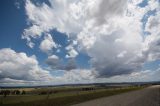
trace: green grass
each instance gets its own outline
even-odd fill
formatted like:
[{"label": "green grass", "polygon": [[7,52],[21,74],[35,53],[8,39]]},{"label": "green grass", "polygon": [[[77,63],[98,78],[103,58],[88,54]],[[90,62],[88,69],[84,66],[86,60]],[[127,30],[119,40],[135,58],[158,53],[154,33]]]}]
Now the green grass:
[{"label": "green grass", "polygon": [[[76,92],[64,93],[54,94],[47,96],[49,95],[37,95],[19,96],[9,96],[5,98],[3,98],[1,97],[0,101],[1,103],[0,106],[70,106],[70,105],[86,101],[98,98],[103,97],[114,95],[122,93],[136,90],[144,88],[142,87],[127,87],[129,88],[117,89],[103,89],[92,91],[82,91]],[[1,100],[2,101],[4,102],[2,104]]]}]

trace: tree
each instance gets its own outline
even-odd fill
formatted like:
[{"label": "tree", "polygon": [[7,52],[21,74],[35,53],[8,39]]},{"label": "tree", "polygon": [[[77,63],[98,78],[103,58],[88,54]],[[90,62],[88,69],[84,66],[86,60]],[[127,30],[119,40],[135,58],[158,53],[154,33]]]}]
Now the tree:
[{"label": "tree", "polygon": [[24,95],[27,93],[23,90],[21,94]]},{"label": "tree", "polygon": [[20,94],[20,91],[18,90],[16,90],[15,94],[18,95]]},{"label": "tree", "polygon": [[10,94],[10,90],[5,90],[3,91],[4,97],[5,97]]}]

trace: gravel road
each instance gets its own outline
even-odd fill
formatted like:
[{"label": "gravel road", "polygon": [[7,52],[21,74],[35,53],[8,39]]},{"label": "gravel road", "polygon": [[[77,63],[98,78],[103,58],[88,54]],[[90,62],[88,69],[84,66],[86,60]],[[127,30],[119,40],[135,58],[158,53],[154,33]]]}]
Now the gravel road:
[{"label": "gravel road", "polygon": [[98,99],[93,100],[78,104],[74,105],[75,106],[160,106],[160,85],[154,85],[156,86],[152,86],[141,90],[135,91],[130,92],[121,94],[120,95],[116,95],[108,97],[106,97]]}]

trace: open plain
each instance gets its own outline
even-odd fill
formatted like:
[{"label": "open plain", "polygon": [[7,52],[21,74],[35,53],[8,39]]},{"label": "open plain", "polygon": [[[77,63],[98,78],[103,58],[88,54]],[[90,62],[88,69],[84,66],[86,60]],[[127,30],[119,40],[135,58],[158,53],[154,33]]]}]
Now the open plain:
[{"label": "open plain", "polygon": [[106,97],[102,98],[89,101],[75,105],[73,106],[160,106],[160,85],[155,85],[153,86],[147,87],[147,88],[136,91],[129,92],[117,95],[109,96],[111,97]]}]

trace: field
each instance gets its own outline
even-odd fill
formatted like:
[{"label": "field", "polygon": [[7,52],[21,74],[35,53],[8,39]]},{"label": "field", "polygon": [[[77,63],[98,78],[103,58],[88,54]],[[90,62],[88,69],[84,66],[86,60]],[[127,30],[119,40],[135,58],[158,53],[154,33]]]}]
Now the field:
[{"label": "field", "polygon": [[160,106],[160,85],[153,85],[148,87],[147,87],[143,89],[130,92],[123,93],[118,95],[114,95],[109,97],[105,97],[92,100],[77,104],[76,104],[72,106]]},{"label": "field", "polygon": [[[115,87],[106,87],[88,86],[77,86],[66,86],[62,87],[54,87],[36,88],[16,88],[4,89],[0,91],[10,90],[10,93],[11,94],[7,95],[1,95],[0,98],[0,106],[68,106],[82,102],[97,98],[109,96],[118,94],[126,92],[141,89],[145,87],[143,86],[133,86]],[[16,90],[20,90],[18,91],[23,92],[25,91],[24,95],[19,93],[18,95],[16,94],[11,93],[12,92]]]}]

